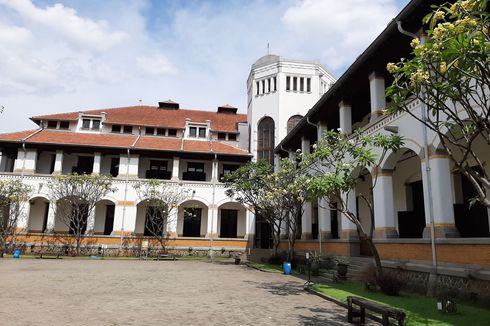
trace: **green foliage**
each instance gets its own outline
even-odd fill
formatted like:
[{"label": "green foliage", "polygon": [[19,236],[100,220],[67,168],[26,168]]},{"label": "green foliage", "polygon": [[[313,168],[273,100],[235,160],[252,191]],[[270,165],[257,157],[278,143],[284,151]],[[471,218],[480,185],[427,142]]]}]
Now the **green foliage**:
[{"label": "green foliage", "polygon": [[[478,201],[490,208],[490,201],[485,197],[490,188],[490,179],[485,167],[484,150],[478,151],[475,142],[481,140],[487,144],[490,137],[490,35],[489,31],[490,23],[487,0],[459,0],[452,3],[446,3],[436,8],[423,19],[428,28],[426,32],[428,38],[414,39],[411,44],[413,49],[411,59],[404,59],[397,63],[389,63],[386,68],[394,77],[393,84],[387,88],[386,94],[393,101],[388,109],[389,113],[405,112],[411,115],[438,135],[443,148],[447,151],[459,172],[466,176],[478,192]],[[424,105],[422,109],[425,116],[408,106],[413,99],[417,99]],[[481,174],[471,167],[478,166]]]},{"label": "green foliage", "polygon": [[3,206],[20,203],[22,201],[27,199],[32,190],[31,187],[25,184],[20,180],[0,180],[0,206]]},{"label": "green foliage", "polygon": [[[361,130],[357,130],[353,136],[348,138],[339,131],[330,130],[325,132],[324,137],[315,144],[313,153],[305,156],[301,164],[303,168],[307,169],[309,174],[307,187],[314,198],[331,197],[341,201],[341,194],[346,193],[354,189],[357,179],[356,172],[364,168],[368,168],[376,166],[383,159],[385,154],[390,151],[396,151],[402,146],[403,142],[402,138],[397,135],[391,135],[389,136],[380,134],[372,135],[367,135]],[[377,156],[374,149],[379,149],[382,154]]]}]

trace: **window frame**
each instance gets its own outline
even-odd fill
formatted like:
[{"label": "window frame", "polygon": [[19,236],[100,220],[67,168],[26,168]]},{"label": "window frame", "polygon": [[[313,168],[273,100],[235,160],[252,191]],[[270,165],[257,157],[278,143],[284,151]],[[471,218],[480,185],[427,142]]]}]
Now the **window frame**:
[{"label": "window frame", "polygon": [[206,172],[205,171],[205,163],[201,162],[187,162],[187,172],[202,173]]}]

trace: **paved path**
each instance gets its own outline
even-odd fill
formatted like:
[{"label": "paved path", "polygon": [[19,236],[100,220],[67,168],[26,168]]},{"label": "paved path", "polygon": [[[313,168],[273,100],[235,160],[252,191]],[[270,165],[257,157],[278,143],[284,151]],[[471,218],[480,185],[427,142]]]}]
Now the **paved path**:
[{"label": "paved path", "polygon": [[223,262],[175,261],[74,260],[0,259],[0,325],[88,325],[92,326],[101,325],[346,325],[346,310],[302,290],[303,281],[291,276],[257,271],[242,265],[238,266]]}]

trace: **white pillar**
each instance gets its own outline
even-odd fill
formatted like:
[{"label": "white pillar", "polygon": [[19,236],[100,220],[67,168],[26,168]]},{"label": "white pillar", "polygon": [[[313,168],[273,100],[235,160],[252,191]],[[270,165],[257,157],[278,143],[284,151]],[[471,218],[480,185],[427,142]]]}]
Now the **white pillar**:
[{"label": "white pillar", "polygon": [[178,212],[178,208],[174,208],[170,213],[167,223],[167,227],[166,229],[168,236],[172,237],[176,237],[177,236],[177,232]]},{"label": "white pillar", "polygon": [[255,214],[247,210],[246,217],[246,228],[247,232],[246,237],[251,244],[249,245],[253,246],[254,237],[255,233]]},{"label": "white pillar", "polygon": [[309,154],[310,152],[310,141],[306,136],[302,136],[301,141],[301,150],[303,154]]},{"label": "white pillar", "polygon": [[119,175],[124,175],[125,178],[127,172],[129,178],[132,179],[138,178],[139,159],[139,155],[130,154],[129,159],[127,154],[121,154],[120,159]]},{"label": "white pillar", "polygon": [[342,100],[339,104],[340,129],[342,130],[342,133],[349,134],[353,133],[352,132],[352,114],[351,105],[347,102]]},{"label": "white pillar", "polygon": [[46,227],[46,233],[54,233],[55,227],[55,212],[56,202],[52,201],[49,202],[48,211],[48,215]]},{"label": "white pillar", "polygon": [[398,237],[395,224],[395,214],[393,190],[393,183],[392,170],[378,170],[374,172],[377,173],[377,181],[375,175],[373,174],[373,184],[376,179],[376,184],[373,190],[374,213],[375,223],[375,238],[394,238]]},{"label": "white pillar", "polygon": [[85,234],[91,235],[94,234],[95,220],[95,215],[96,211],[95,206],[93,210],[89,212],[87,220],[87,225],[86,229]]},{"label": "white pillar", "polygon": [[324,198],[322,198],[318,200],[318,214],[319,232],[322,239],[328,239],[332,237],[331,226],[331,213],[328,201]]},{"label": "white pillar", "polygon": [[450,160],[447,155],[437,154],[429,157],[430,163],[430,173],[431,193],[429,194],[428,184],[429,180],[429,175],[427,172],[427,166],[425,158],[422,162],[422,170],[424,194],[424,200],[426,219],[426,228],[424,231],[424,237],[429,237],[430,233],[430,207],[429,196],[431,196],[432,202],[432,210],[435,227],[435,233],[437,238],[459,237],[459,233],[455,225],[454,212],[452,199],[453,195],[451,184]]},{"label": "white pillar", "polygon": [[328,130],[327,124],[325,122],[321,121],[320,121],[317,126],[317,139],[319,140],[323,138],[324,136],[324,132]]},{"label": "white pillar", "polygon": [[14,172],[35,173],[36,169],[37,159],[37,150],[35,149],[26,149],[24,152],[24,148],[19,148],[18,151],[18,155],[16,161],[15,159]]},{"label": "white pillar", "polygon": [[95,152],[94,155],[93,172],[91,173],[96,174],[100,174],[101,168],[101,162],[102,156],[100,152]]},{"label": "white pillar", "polygon": [[120,201],[116,203],[115,210],[113,235],[128,234],[134,233],[135,231],[137,212],[137,207],[134,201],[128,201]]},{"label": "white pillar", "polygon": [[274,154],[274,172],[278,172],[280,167],[280,162],[281,158],[279,154]]},{"label": "white pillar", "polygon": [[63,161],[64,154],[63,156],[63,151],[57,149],[55,159],[54,169],[52,174],[57,175],[62,175]]},{"label": "white pillar", "polygon": [[303,206],[303,213],[301,221],[301,232],[302,230],[301,239],[303,240],[312,239],[312,206],[311,202],[305,202]]},{"label": "white pillar", "polygon": [[[341,216],[342,238],[349,239],[353,239],[358,238],[357,228],[355,224],[353,223],[342,213]],[[347,207],[348,211],[356,215],[357,207],[356,198],[354,189],[346,193],[342,193],[342,198]]]},{"label": "white pillar", "polygon": [[211,204],[208,209],[207,224],[207,229],[206,238],[215,238],[218,236],[217,231],[217,210],[215,206],[216,205]]},{"label": "white pillar", "polygon": [[218,165],[219,167],[218,161],[217,159],[213,159],[212,162],[212,167],[211,180],[215,180],[214,181],[218,180]]},{"label": "white pillar", "polygon": [[371,121],[375,120],[378,116],[382,115],[382,110],[386,109],[385,90],[385,80],[383,76],[374,72],[369,76],[370,86],[370,90],[371,112]]},{"label": "white pillar", "polygon": [[179,157],[173,157],[172,175],[171,180],[174,181],[178,181],[179,179],[179,172],[180,162]]}]

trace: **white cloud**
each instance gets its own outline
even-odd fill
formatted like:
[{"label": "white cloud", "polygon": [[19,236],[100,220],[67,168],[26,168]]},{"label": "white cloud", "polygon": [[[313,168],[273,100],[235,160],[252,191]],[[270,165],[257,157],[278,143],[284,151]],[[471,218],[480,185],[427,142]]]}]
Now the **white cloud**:
[{"label": "white cloud", "polygon": [[175,74],[179,71],[177,69],[171,62],[167,57],[162,54],[157,54],[150,56],[140,57],[136,58],[137,63],[140,68],[145,72],[150,75],[162,75]]},{"label": "white cloud", "polygon": [[327,63],[331,68],[336,69],[351,62],[385,28],[387,24],[397,13],[397,9],[393,0],[307,0],[298,3],[287,10],[282,17],[282,21],[285,26],[293,35],[299,39],[298,45],[315,44],[322,56],[322,61]]},{"label": "white cloud", "polygon": [[[0,117],[0,132],[33,127],[26,118],[31,115],[138,104],[140,99],[146,104],[155,105],[159,100],[171,98],[181,103],[181,107],[211,109],[225,103],[237,106],[242,113],[246,110],[246,82],[251,64],[267,52],[267,43],[271,43],[271,52],[285,57],[309,60],[318,59],[339,75],[383,28],[395,12],[393,0],[347,0],[339,1],[287,0],[279,2],[257,0],[217,3],[213,1],[176,2],[169,5],[141,0],[91,2],[70,0],[72,8],[59,4],[46,6],[27,0],[0,0],[0,105],[5,105],[6,110]],[[152,18],[146,16],[151,10]]]},{"label": "white cloud", "polygon": [[113,32],[108,31],[107,21],[96,21],[78,16],[76,11],[72,8],[68,8],[59,3],[52,6],[49,6],[44,9],[37,7],[29,0],[0,0],[0,3],[14,10],[26,21],[31,24],[47,28],[53,33],[63,38],[72,45],[84,50],[90,49],[97,51],[104,51],[126,40],[128,36],[125,32]]}]

